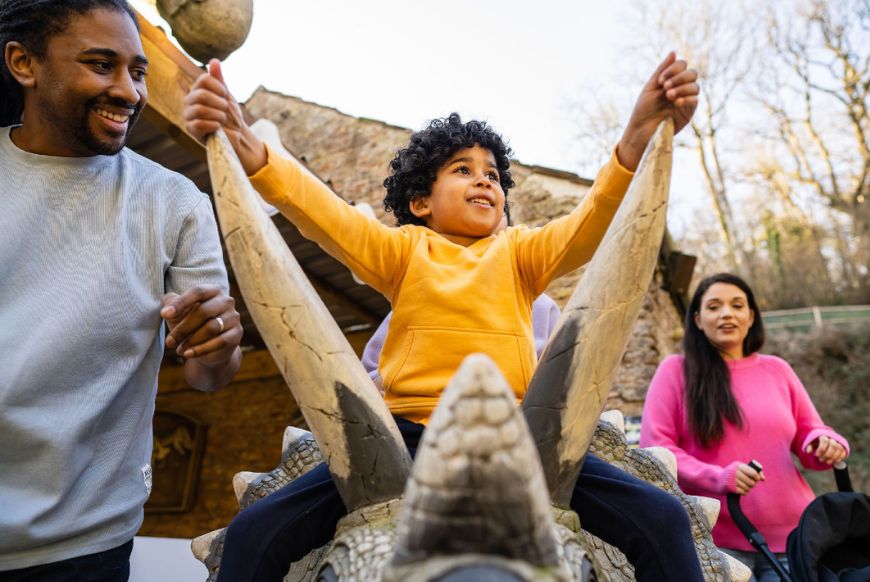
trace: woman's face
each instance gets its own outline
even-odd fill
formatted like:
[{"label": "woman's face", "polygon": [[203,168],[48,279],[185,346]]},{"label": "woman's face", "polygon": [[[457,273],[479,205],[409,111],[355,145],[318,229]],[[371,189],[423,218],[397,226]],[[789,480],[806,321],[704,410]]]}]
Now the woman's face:
[{"label": "woman's face", "polygon": [[754,313],[750,308],[746,294],[737,286],[726,283],[714,283],[704,294],[701,300],[700,311],[696,312],[694,318],[695,323],[714,347],[718,349],[723,356],[730,359],[739,359],[743,357],[743,343],[754,320]]}]

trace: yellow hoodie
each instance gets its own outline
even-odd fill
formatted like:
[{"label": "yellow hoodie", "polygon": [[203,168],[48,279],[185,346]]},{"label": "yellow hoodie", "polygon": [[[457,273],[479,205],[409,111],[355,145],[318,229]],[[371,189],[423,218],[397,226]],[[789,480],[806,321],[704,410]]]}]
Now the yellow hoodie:
[{"label": "yellow hoodie", "polygon": [[531,318],[531,304],[552,280],[585,264],[594,254],[634,174],[620,166],[615,156],[601,169],[590,191],[572,212],[539,228],[513,227],[464,247],[425,227],[410,224],[395,229],[363,215],[334,194],[302,166],[269,150],[267,165],[250,178],[255,188],[299,228],[300,232],[353,271],[361,279],[385,295],[394,311],[379,363],[387,405],[393,414],[425,425],[437,403],[442,391],[464,358],[471,353],[485,353],[494,360],[521,401],[536,363]]}]

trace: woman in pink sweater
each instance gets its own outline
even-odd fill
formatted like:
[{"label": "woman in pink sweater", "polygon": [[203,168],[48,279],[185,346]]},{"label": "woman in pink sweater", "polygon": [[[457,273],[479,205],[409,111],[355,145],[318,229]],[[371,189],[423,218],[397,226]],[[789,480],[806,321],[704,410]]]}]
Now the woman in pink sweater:
[{"label": "woman in pink sweater", "polygon": [[[815,496],[791,459],[794,453],[805,467],[822,471],[849,454],[848,441],[824,424],[792,367],[778,357],[758,353],[764,342],[763,324],[752,291],[742,279],[726,273],[708,277],[699,284],[686,315],[684,343],[685,356],[670,356],[661,363],[649,388],[643,413],[640,446],[663,446],[676,453],[679,485],[685,493],[718,498],[722,503],[720,517],[713,530],[713,541],[753,569],[756,580],[779,580],[764,558],[754,552],[727,512],[725,497],[730,491],[746,495],[740,506],[782,560],[788,533],[797,526],[800,515]],[[758,472],[746,463],[755,459],[764,470]]]}]

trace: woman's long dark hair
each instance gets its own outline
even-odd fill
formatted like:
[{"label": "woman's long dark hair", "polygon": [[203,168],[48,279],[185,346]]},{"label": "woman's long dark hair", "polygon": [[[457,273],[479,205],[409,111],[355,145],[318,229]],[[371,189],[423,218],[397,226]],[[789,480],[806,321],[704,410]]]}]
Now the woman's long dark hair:
[{"label": "woman's long dark hair", "polygon": [[741,289],[746,295],[749,307],[754,314],[754,320],[743,343],[744,356],[758,351],[764,343],[764,330],[761,314],[751,289],[745,281],[733,274],[719,273],[706,278],[699,283],[686,314],[684,342],[684,376],[689,428],[703,447],[716,443],[724,435],[723,418],[739,427],[743,426],[742,414],[732,393],[730,373],[726,363],[716,347],[712,345],[703,332],[695,323],[695,316],[700,313],[702,298],[709,288],[716,283],[731,284]]}]

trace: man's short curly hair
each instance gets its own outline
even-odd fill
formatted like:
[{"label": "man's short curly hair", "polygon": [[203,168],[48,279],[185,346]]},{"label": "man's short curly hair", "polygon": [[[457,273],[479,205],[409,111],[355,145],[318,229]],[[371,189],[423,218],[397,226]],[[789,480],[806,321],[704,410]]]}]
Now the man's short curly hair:
[{"label": "man's short curly hair", "polygon": [[386,211],[394,213],[398,225],[413,224],[424,226],[426,222],[410,213],[409,204],[412,200],[429,196],[438,170],[457,151],[477,145],[491,151],[495,159],[501,186],[505,194],[505,207],[509,189],[515,185],[510,172],[510,158],[512,152],[500,135],[484,122],[474,120],[463,123],[458,113],[452,113],[446,118],[432,120],[426,128],[413,134],[407,147],[399,150],[389,165],[391,173],[384,181],[386,192],[384,203]]}]

